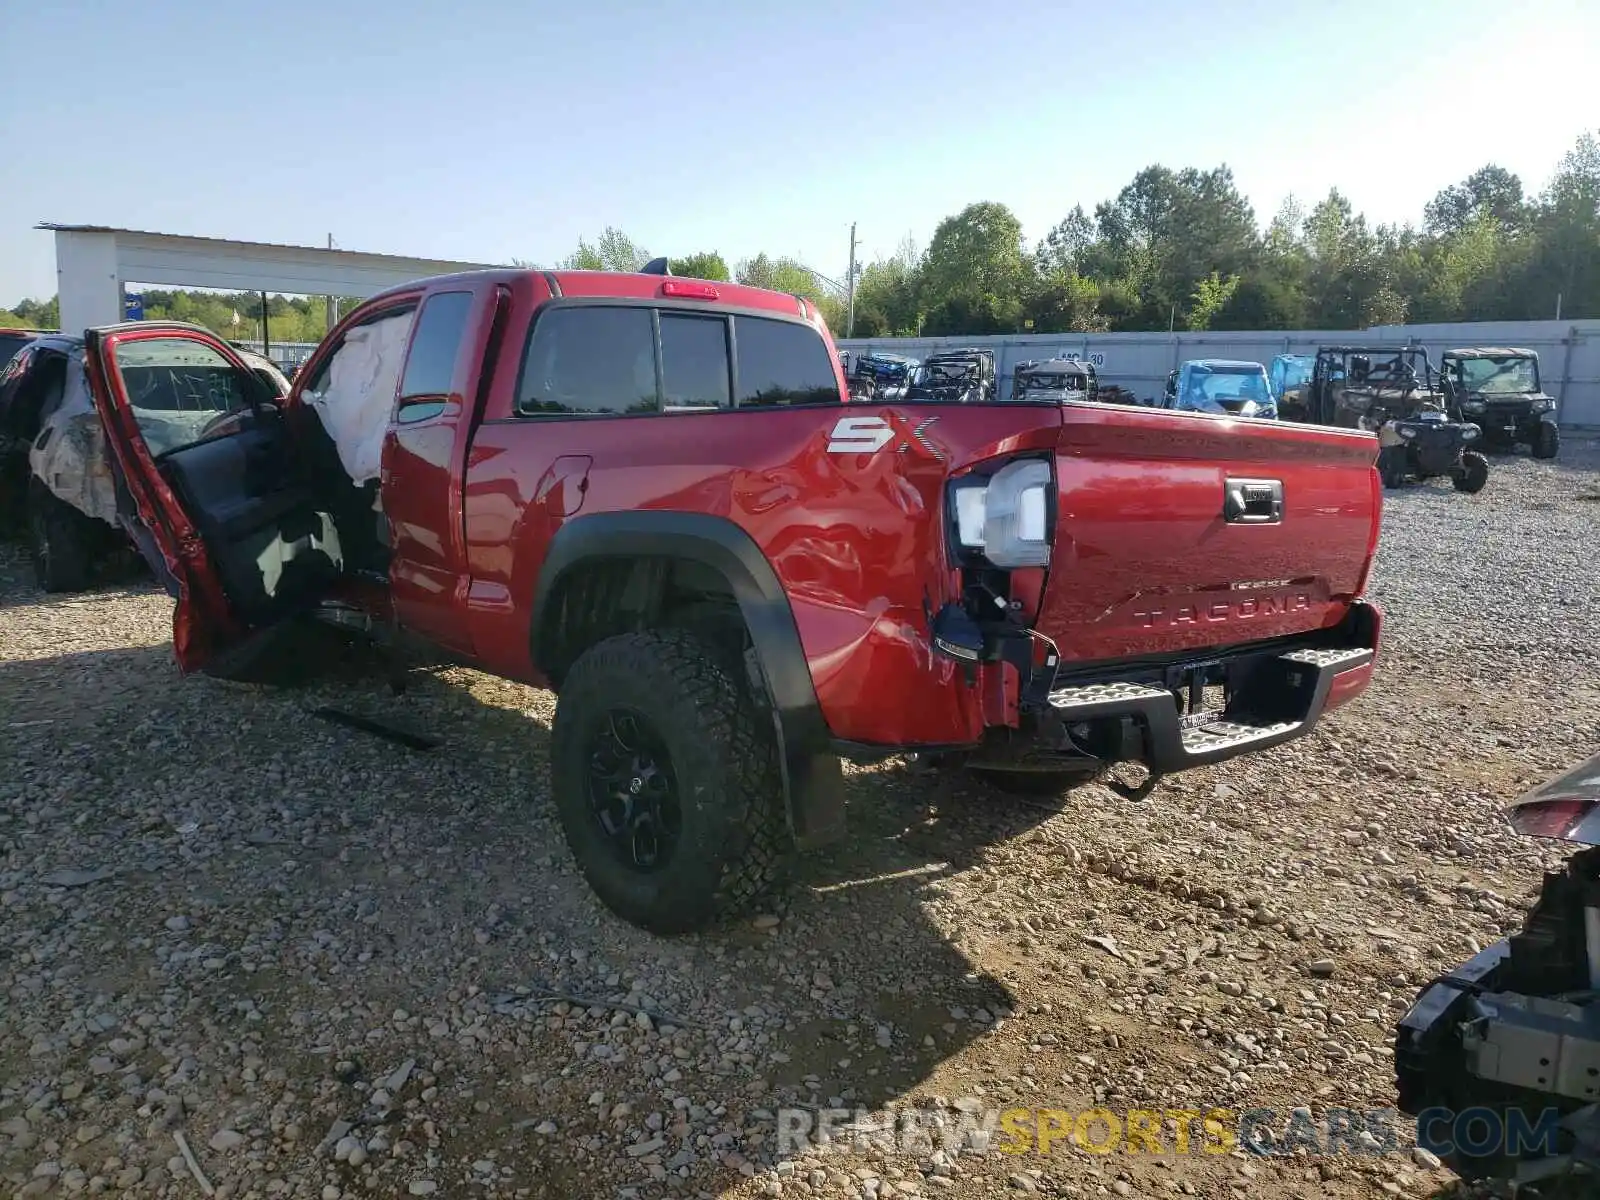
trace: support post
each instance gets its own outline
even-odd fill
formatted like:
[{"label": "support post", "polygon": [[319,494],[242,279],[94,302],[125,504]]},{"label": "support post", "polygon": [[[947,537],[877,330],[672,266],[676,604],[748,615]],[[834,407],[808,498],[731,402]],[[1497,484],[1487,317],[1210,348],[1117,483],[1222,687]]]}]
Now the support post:
[{"label": "support post", "polygon": [[55,235],[60,327],[65,333],[80,334],[87,328],[120,323],[124,319],[123,290],[115,235],[108,232],[70,230],[56,230]]},{"label": "support post", "polygon": [[[331,332],[338,321],[338,297],[328,294],[325,298],[325,332]],[[327,236],[327,248],[332,251],[335,247],[333,236],[330,232]]]},{"label": "support post", "polygon": [[856,225],[853,221],[851,227],[847,282],[847,316],[846,335],[847,339],[853,336],[853,324],[855,301],[856,273]]}]

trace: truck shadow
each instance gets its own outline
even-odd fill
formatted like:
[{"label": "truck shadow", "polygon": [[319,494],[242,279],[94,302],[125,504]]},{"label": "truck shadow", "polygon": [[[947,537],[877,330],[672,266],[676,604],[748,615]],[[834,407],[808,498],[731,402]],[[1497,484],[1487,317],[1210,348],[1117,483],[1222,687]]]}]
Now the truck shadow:
[{"label": "truck shadow", "polygon": [[[979,968],[958,945],[962,922],[940,895],[943,883],[1048,816],[960,779],[914,775],[893,765],[847,774],[851,830],[844,843],[798,861],[794,879],[768,910],[777,922],[742,919],[694,936],[661,940],[622,922],[599,905],[568,855],[546,787],[551,696],[459,667],[414,667],[402,696],[389,691],[387,663],[369,650],[319,650],[285,666],[289,687],[179,677],[166,644],[0,662],[0,803],[9,824],[28,821],[39,875],[65,867],[115,866],[117,876],[91,885],[98,908],[123,915],[205,910],[212,928],[246,930],[267,881],[293,881],[295,908],[277,907],[282,949],[273,968],[207,975],[208,1003],[221,1014],[248,998],[265,1017],[253,1030],[269,1061],[300,1062],[306,1046],[290,1015],[321,1004],[473,1012],[492,1037],[457,1067],[491,1064],[498,1079],[494,1112],[462,1114],[460,1154],[491,1150],[536,1167],[544,1154],[526,1119],[559,1110],[572,1137],[592,1135],[617,1146],[618,1186],[642,1182],[643,1168],[620,1156],[624,1132],[586,1102],[593,1091],[645,1113],[678,1095],[748,1114],[736,1150],[753,1161],[773,1161],[778,1108],[873,1108],[920,1088],[939,1088],[941,1067],[986,1037],[1020,1002],[1009,983]],[[690,1032],[687,1078],[673,1084],[610,1024],[610,1003],[627,999]],[[91,981],[99,990],[137,996],[163,987],[136,953],[100,962]],[[328,706],[441,740],[427,753],[317,718]],[[394,1030],[364,1051],[376,1062],[417,1052],[422,1033]],[[737,1160],[707,1164],[703,1151],[694,1175],[721,1188],[739,1179]],[[616,1059],[589,1055],[595,1043],[622,1045]],[[206,793],[194,795],[193,775],[214,768]]]}]

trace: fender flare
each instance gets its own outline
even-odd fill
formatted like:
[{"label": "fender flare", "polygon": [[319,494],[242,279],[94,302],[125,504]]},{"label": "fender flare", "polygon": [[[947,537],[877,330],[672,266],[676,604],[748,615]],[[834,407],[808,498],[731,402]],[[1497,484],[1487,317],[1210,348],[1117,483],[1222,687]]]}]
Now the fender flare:
[{"label": "fender flare", "polygon": [[821,711],[789,601],[770,562],[749,534],[731,520],[707,514],[651,510],[580,515],[563,523],[552,540],[538,576],[532,612],[531,647],[535,666],[548,662],[545,627],[550,606],[564,575],[594,559],[676,558],[695,561],[716,572],[727,582],[749,631],[765,682],[773,717],[787,820],[801,849],[823,844],[843,834],[845,809],[842,767],[831,747],[831,735]]}]

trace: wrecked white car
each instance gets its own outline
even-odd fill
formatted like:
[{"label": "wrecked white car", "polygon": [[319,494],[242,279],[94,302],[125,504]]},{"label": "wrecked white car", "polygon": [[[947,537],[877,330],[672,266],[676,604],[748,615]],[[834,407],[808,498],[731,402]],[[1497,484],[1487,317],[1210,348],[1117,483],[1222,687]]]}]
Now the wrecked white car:
[{"label": "wrecked white car", "polygon": [[[38,586],[49,592],[77,592],[89,586],[105,569],[126,562],[128,538],[118,522],[116,484],[99,418],[95,412],[82,337],[56,333],[33,338],[0,372],[0,488],[8,514],[22,514]],[[138,402],[149,421],[145,433],[157,453],[222,432],[208,428],[229,406],[216,389],[236,387],[239,376],[225,359],[201,362],[187,346],[185,359],[149,363],[139,374],[143,393]],[[289,383],[271,359],[236,346],[234,350],[260,387],[263,399],[277,401],[288,394]]]}]

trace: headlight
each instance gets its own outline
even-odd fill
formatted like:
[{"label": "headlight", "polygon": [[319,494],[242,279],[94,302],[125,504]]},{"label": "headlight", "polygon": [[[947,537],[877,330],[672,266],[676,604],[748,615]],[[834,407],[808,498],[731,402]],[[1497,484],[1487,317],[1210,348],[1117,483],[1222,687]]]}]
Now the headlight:
[{"label": "headlight", "polygon": [[1555,402],[1553,398],[1546,398],[1533,399],[1531,406],[1532,411],[1536,413],[1541,413],[1553,410],[1555,406]]},{"label": "headlight", "polygon": [[1481,413],[1485,410],[1486,406],[1483,401],[1470,400],[1463,402],[1462,406],[1463,412],[1477,413]]},{"label": "headlight", "polygon": [[1253,401],[1245,401],[1241,407],[1240,414],[1244,416],[1253,416],[1257,411],[1257,404]]},{"label": "headlight", "polygon": [[991,564],[1004,569],[1047,565],[1050,557],[1050,493],[1055,481],[1049,462],[1031,458],[1009,464],[986,480],[959,480],[951,485],[951,504],[954,512],[957,538],[963,549],[982,550]]},{"label": "headlight", "polygon": [[1468,424],[1463,427],[1462,434],[1463,440],[1469,441],[1480,437],[1480,431],[1478,426],[1472,424]]},{"label": "headlight", "polygon": [[1411,439],[1417,435],[1417,429],[1410,427],[1399,427],[1397,431],[1402,438]]}]

